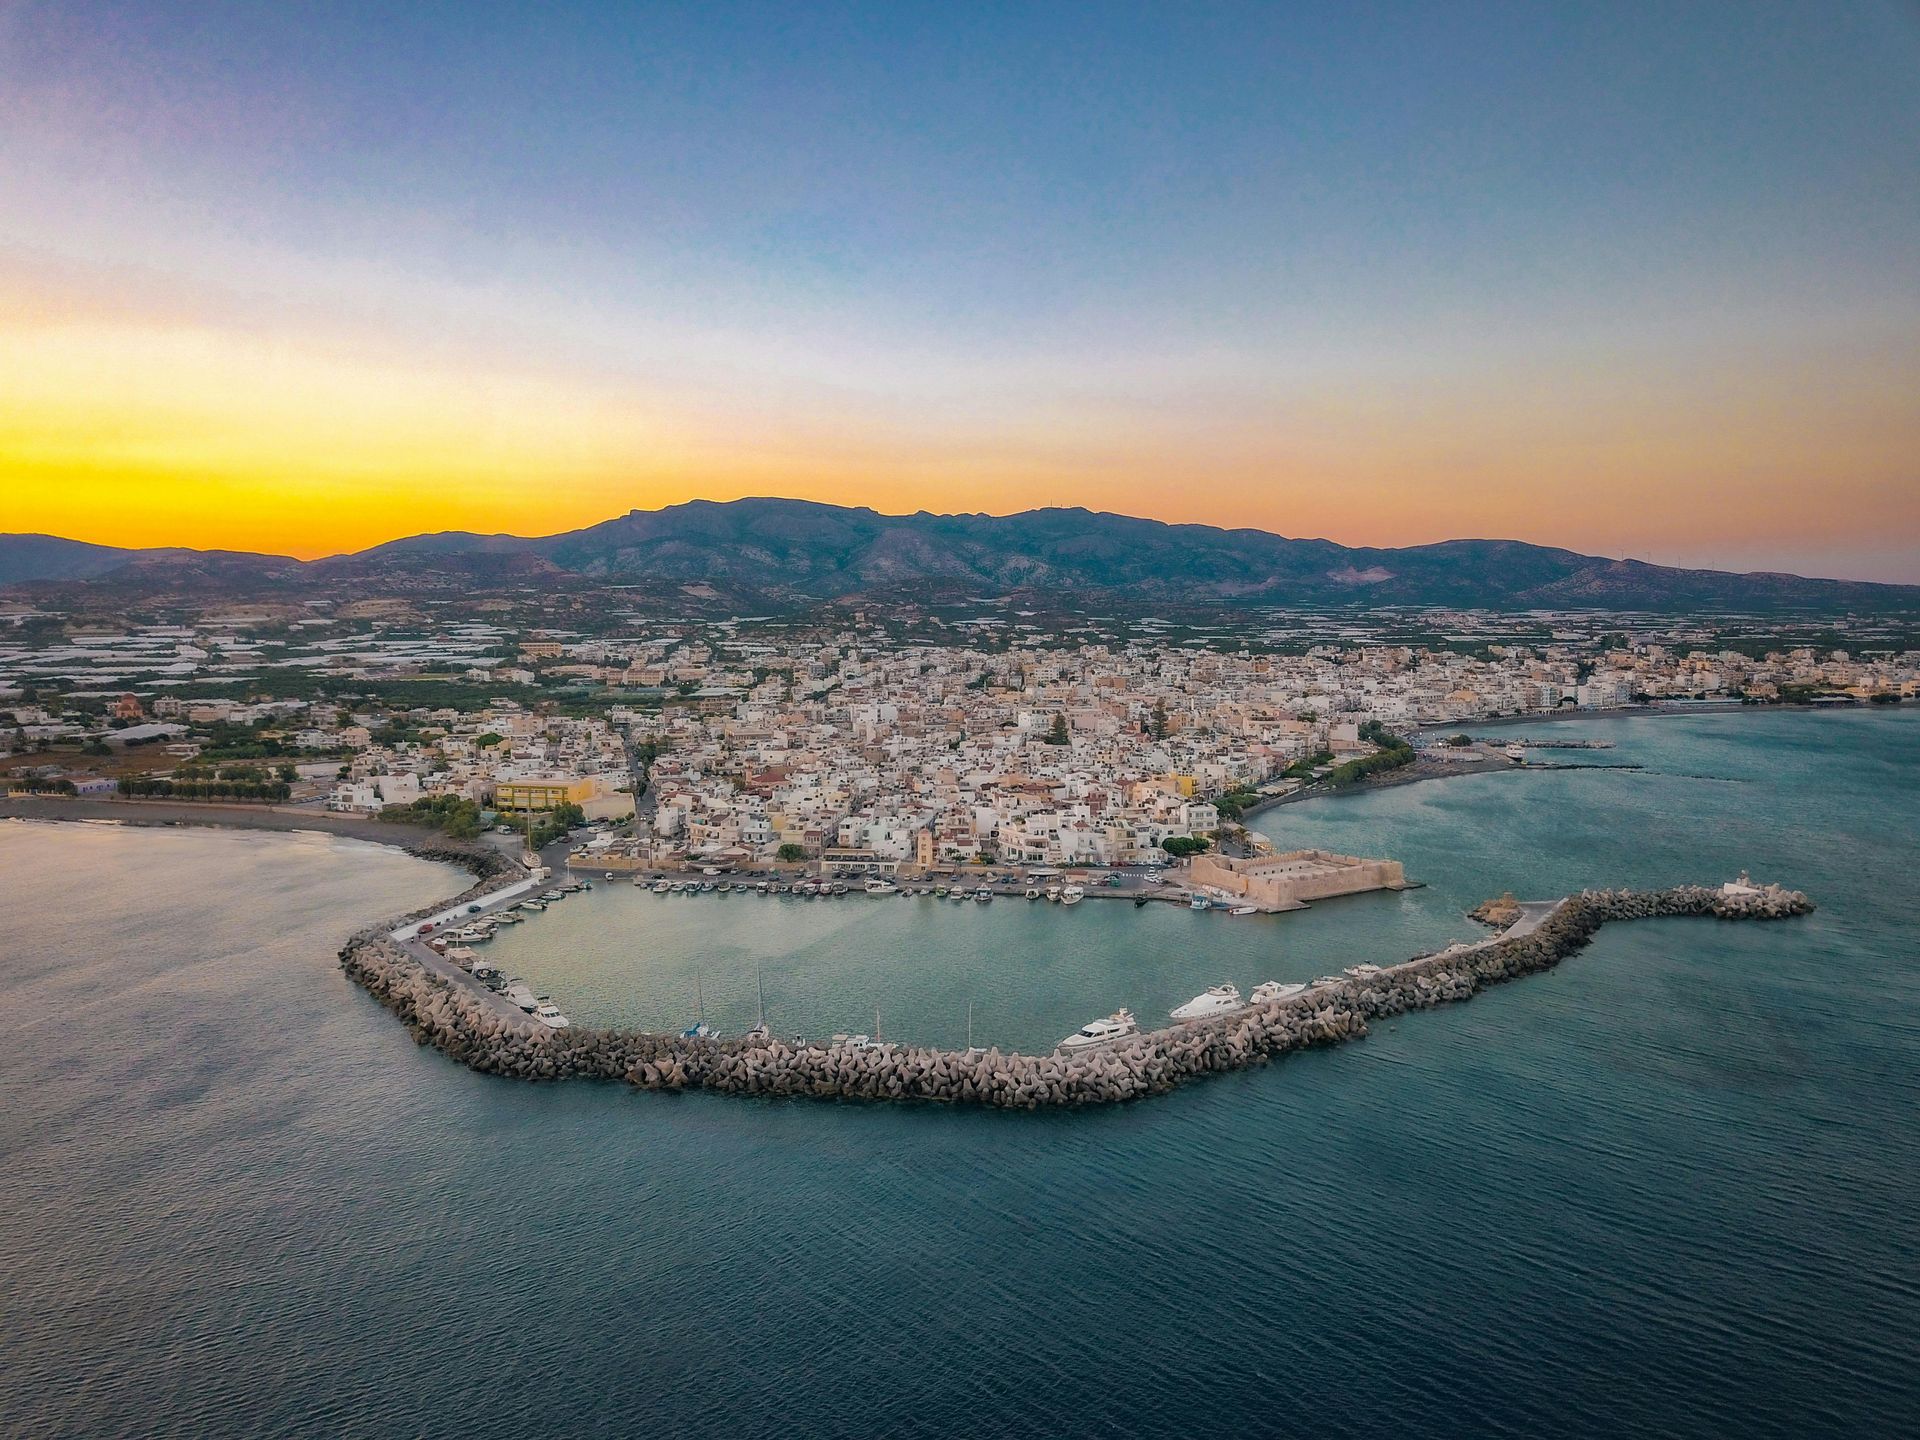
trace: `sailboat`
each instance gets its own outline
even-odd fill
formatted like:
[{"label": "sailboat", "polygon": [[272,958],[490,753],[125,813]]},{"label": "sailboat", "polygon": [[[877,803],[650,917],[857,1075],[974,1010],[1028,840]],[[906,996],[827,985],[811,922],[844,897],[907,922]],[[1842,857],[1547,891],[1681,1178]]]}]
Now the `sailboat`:
[{"label": "sailboat", "polygon": [[681,1038],[694,1039],[714,1038],[716,1031],[704,1021],[704,1008],[700,973],[696,970],[696,992],[697,1018],[696,1023],[681,1032]]},{"label": "sailboat", "polygon": [[747,1039],[763,1042],[770,1040],[770,1031],[764,1017],[764,988],[760,962],[756,959],[756,992],[757,998],[756,1023],[747,1033]]}]

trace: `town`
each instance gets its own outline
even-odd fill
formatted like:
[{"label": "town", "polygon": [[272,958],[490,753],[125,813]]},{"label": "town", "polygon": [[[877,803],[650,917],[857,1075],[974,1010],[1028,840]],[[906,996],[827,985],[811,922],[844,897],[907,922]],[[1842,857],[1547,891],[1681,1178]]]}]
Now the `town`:
[{"label": "town", "polygon": [[1706,704],[1895,703],[1920,694],[1920,651],[1735,643],[1646,617],[1431,615],[1417,621],[1445,641],[1394,644],[1410,617],[1329,617],[1200,637],[1145,616],[1100,640],[1007,612],[911,633],[857,616],[627,623],[605,634],[467,615],[445,621],[311,614],[302,618],[182,617],[113,626],[21,608],[1,618],[0,786],[15,792],[258,805],[415,821],[463,838],[498,827],[539,845],[585,825],[594,865],[626,870],[794,865],[914,875],[968,865],[1115,866],[1158,864],[1203,853],[1257,860],[1267,847],[1241,823],[1248,811],[1304,792],[1526,763],[1529,746],[1455,733],[1490,720]]}]

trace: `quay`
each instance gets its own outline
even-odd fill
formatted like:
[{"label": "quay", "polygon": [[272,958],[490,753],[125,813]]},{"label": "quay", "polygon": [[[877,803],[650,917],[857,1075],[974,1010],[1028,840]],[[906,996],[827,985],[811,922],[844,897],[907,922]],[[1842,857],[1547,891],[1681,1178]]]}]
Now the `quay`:
[{"label": "quay", "polygon": [[1608,922],[1677,916],[1769,921],[1810,913],[1814,903],[1798,892],[1741,881],[1715,888],[1687,884],[1660,891],[1590,890],[1555,901],[1507,902],[1507,926],[1495,937],[1384,967],[1362,966],[1282,1000],[1256,1004],[1218,1018],[1141,1033],[1106,1048],[1071,1054],[1029,1055],[989,1048],[959,1052],[893,1043],[835,1045],[761,1037],[696,1038],[629,1030],[572,1028],[558,1031],[532,1024],[451,966],[429,964],[426,948],[402,937],[435,915],[498,899],[519,882],[515,867],[498,855],[423,846],[417,856],[474,866],[480,882],[454,900],[362,930],[340,952],[346,973],[406,1023],[415,1038],[480,1073],[535,1080],[579,1078],[620,1081],[648,1090],[704,1089],[732,1095],[939,1102],[1015,1109],[1116,1103],[1166,1092],[1198,1076],[1259,1064],[1298,1050],[1363,1038],[1373,1020],[1469,999],[1481,988],[1547,970],[1580,949]]}]

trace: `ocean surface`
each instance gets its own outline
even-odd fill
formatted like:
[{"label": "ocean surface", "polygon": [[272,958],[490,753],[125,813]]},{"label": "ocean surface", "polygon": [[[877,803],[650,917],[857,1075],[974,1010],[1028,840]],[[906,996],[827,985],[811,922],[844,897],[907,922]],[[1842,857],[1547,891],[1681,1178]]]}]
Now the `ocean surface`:
[{"label": "ocean surface", "polygon": [[752,1021],[756,964],[779,1031],[859,1030],[957,1044],[970,1002],[981,1042],[1035,1047],[1124,1002],[1150,1021],[1207,983],[1308,976],[1481,934],[1460,912],[1487,895],[1725,879],[1741,868],[1806,889],[1823,907],[1810,919],[1763,926],[1675,920],[1615,926],[1555,972],[1378,1027],[1369,1038],[1104,1112],[1019,1114],[637,1094],[615,1086],[527,1086],[475,1076],[416,1044],[336,968],[337,946],[366,921],[451,893],[465,877],[380,847],[329,838],[0,821],[0,1436],[1030,1435],[1771,1436],[1911,1434],[1920,1408],[1920,889],[1920,715],[1910,708],[1542,724],[1526,734],[1613,739],[1617,749],[1542,757],[1640,767],[1470,776],[1273,809],[1256,822],[1278,842],[1397,857],[1426,888],[1246,919],[1126,904],[661,897],[601,883],[497,941],[492,951],[582,1021],[683,1026],[697,1006],[727,1031]]}]

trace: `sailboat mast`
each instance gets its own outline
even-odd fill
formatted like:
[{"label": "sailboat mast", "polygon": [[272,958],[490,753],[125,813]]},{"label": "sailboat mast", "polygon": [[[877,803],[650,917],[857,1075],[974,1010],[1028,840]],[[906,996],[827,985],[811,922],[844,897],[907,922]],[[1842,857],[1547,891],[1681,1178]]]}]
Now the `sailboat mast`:
[{"label": "sailboat mast", "polygon": [[757,959],[756,962],[757,1022],[763,1027],[765,1023],[764,1014],[764,991],[762,971],[760,963]]},{"label": "sailboat mast", "polygon": [[969,1051],[973,1048],[973,1003],[969,999],[967,1010],[967,1047]]}]

